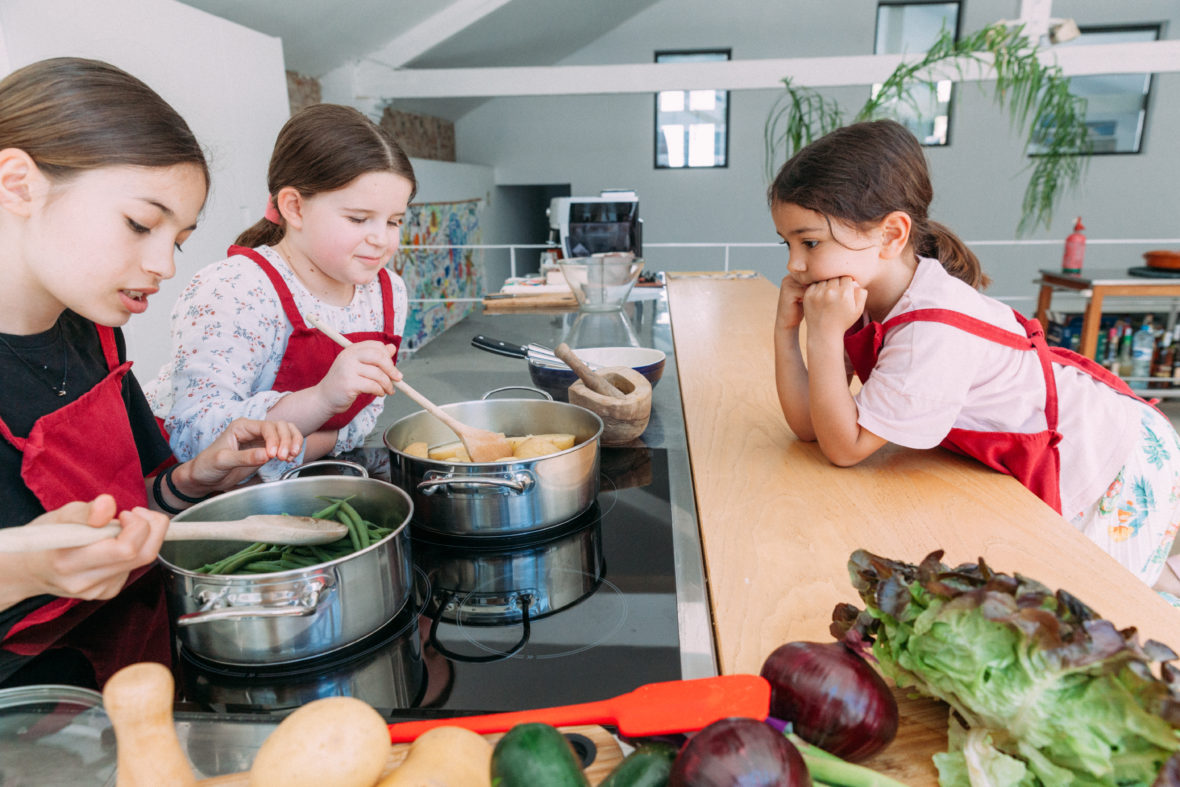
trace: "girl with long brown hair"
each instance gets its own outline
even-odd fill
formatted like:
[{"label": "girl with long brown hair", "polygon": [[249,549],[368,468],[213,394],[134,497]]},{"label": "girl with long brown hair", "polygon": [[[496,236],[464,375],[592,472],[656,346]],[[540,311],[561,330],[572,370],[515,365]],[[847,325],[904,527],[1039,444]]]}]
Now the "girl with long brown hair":
[{"label": "girl with long brown hair", "polygon": [[[371,432],[395,381],[402,379],[395,363],[409,307],[404,281],[384,266],[399,247],[401,225],[417,184],[410,161],[395,140],[356,109],[324,103],[300,111],[288,120],[278,135],[268,170],[268,202],[264,217],[240,235],[228,258],[198,271],[176,303],[172,317],[173,358],[148,392],[158,416],[162,417],[173,449],[182,458],[203,449],[212,435],[235,417],[290,419],[308,436],[302,461],[356,448]],[[312,316],[344,333],[354,344],[343,350],[308,322]],[[282,466],[265,469],[267,474],[281,472]]]},{"label": "girl with long brown hair", "polygon": [[121,534],[85,547],[0,555],[0,684],[61,683],[99,685],[120,666],[145,659],[169,663],[171,640],[159,573],[151,567],[172,514],[211,494],[235,487],[268,460],[298,454],[302,438],[289,422],[238,421],[224,425],[207,449],[175,465],[127,360],[121,326],[148,308],[148,300],[175,271],[174,252],[194,230],[208,191],[209,175],[202,150],[184,120],[145,83],[105,62],[59,57],[20,68],[0,81],[0,302],[0,493],[5,504],[0,528],[35,521],[79,522],[97,527],[118,520]]},{"label": "girl with long brown hair", "polygon": [[[1110,372],[1076,353],[1047,346],[1040,325],[978,291],[986,282],[977,258],[956,235],[927,215],[933,192],[922,149],[909,130],[891,120],[842,127],[805,147],[782,166],[768,192],[773,221],[790,254],[782,283],[775,328],[776,380],[780,403],[789,426],[801,440],[816,440],[827,458],[837,466],[855,465],[889,441],[916,449],[943,445],[1015,477],[1150,585],[1159,580],[1180,520],[1180,439],[1168,420]],[[849,368],[863,384],[854,396],[849,388]],[[806,347],[801,347],[800,326],[806,318]]]}]

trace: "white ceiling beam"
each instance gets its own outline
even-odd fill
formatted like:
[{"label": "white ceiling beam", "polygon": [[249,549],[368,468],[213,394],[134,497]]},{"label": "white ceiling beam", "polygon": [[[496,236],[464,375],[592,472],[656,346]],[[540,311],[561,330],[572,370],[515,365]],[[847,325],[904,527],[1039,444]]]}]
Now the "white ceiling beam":
[{"label": "white ceiling beam", "polygon": [[[905,59],[917,59],[899,55],[851,56],[677,63],[456,69],[394,69],[368,60],[359,63],[355,74],[357,94],[392,99],[650,93],[666,90],[707,89],[711,90],[781,89],[783,78],[790,77],[795,84],[816,88],[874,84],[882,81]],[[1155,73],[1180,71],[1180,41],[1165,41],[1045,48],[1040,55],[1042,62],[1059,64],[1067,76],[1125,73]],[[991,79],[990,67],[938,73],[938,78],[966,81]]]},{"label": "white ceiling beam", "polygon": [[511,0],[456,0],[449,5],[391,40],[379,50],[366,56],[365,58],[392,68],[398,68],[430,50],[506,4]]}]

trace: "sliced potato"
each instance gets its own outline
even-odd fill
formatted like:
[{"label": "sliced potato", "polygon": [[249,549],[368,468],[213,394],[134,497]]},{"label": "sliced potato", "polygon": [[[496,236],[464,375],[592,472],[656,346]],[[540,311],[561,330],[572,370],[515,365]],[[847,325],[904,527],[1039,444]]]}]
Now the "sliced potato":
[{"label": "sliced potato", "polygon": [[[512,455],[498,458],[492,461],[510,461],[514,459],[527,459],[545,456],[569,449],[576,443],[574,434],[562,433],[548,433],[537,435],[510,436],[506,438],[513,451]],[[425,443],[412,443],[404,448],[403,452],[409,455],[426,457],[437,461],[468,462],[472,461],[461,441],[455,441],[428,449]]]},{"label": "sliced potato", "polygon": [[519,459],[540,457],[555,453],[561,450],[550,440],[541,436],[532,436],[519,444],[514,451],[514,456]]},{"label": "sliced potato", "polygon": [[555,446],[557,451],[565,450],[574,446],[576,437],[572,434],[562,433],[551,433],[549,434],[534,435],[537,437],[548,440]]},{"label": "sliced potato", "polygon": [[445,444],[429,449],[428,454],[428,458],[436,460],[447,460],[452,459],[461,451],[465,451],[460,440]]}]

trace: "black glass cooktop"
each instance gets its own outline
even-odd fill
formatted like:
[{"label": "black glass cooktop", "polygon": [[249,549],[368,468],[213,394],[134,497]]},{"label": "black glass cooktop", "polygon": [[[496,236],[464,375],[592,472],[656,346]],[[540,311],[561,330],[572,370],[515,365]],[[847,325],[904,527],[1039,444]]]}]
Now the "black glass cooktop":
[{"label": "black glass cooktop", "polygon": [[601,451],[601,487],[596,503],[577,519],[529,538],[497,539],[482,538],[443,542],[415,535],[412,545],[416,577],[414,597],[394,620],[364,640],[329,656],[276,668],[236,668],[207,663],[181,651],[179,661],[180,710],[234,713],[285,711],[323,696],[355,695],[392,717],[424,717],[513,710],[592,701],[624,693],[646,683],[681,678],[681,668],[667,455],[665,449],[603,447]]}]

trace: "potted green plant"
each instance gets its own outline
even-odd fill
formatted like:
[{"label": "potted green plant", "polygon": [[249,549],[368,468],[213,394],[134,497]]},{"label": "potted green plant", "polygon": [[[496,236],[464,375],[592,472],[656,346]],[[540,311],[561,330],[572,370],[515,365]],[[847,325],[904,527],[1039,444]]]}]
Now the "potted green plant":
[{"label": "potted green plant", "polygon": [[[969,71],[988,70],[993,78],[979,81],[980,86],[991,85],[996,103],[1009,113],[1013,128],[1026,135],[1025,150],[1035,152],[1031,159],[1029,181],[1024,194],[1018,234],[1050,224],[1053,210],[1064,190],[1076,187],[1082,179],[1092,146],[1085,120],[1086,101],[1070,93],[1070,82],[1057,65],[1041,62],[1036,44],[1023,35],[1023,28],[994,23],[958,41],[946,29],[921,59],[901,63],[853,117],[851,123],[893,116],[895,107],[905,105],[914,106],[913,89],[919,85],[932,87],[950,71],[962,80]],[[788,158],[802,146],[844,124],[845,113],[836,103],[810,88],[794,84],[790,78],[783,78],[785,90],[773,106],[765,126],[767,173],[773,175],[774,161]]]}]

